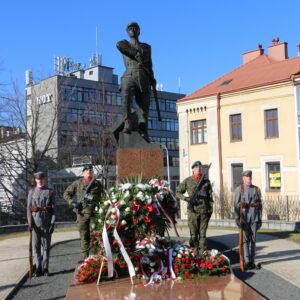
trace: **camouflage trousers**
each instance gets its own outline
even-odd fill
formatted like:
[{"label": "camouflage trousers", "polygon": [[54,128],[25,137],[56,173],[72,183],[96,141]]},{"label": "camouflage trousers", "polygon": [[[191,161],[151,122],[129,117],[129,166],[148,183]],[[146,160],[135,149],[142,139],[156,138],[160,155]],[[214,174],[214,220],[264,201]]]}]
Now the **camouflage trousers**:
[{"label": "camouflage trousers", "polygon": [[206,234],[208,226],[209,221],[211,216],[211,213],[197,213],[193,211],[189,210],[187,211],[188,217],[188,224],[190,232],[190,246],[192,247],[201,254],[202,254],[204,250],[206,250],[207,245],[206,244]]},{"label": "camouflage trousers", "polygon": [[80,242],[81,258],[85,259],[88,255],[89,257],[90,243],[90,225],[91,215],[89,214],[81,214],[83,215],[78,214],[77,217],[77,222],[78,228],[80,235]]}]

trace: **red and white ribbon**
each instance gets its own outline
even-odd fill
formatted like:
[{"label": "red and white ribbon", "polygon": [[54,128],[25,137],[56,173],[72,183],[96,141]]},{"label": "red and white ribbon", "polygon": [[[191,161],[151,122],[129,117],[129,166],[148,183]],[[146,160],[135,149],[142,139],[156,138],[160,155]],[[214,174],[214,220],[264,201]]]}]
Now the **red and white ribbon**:
[{"label": "red and white ribbon", "polygon": [[115,217],[116,215],[116,224],[113,235],[117,241],[120,248],[120,250],[126,263],[127,264],[130,277],[134,277],[136,274],[135,269],[131,260],[127,252],[119,235],[117,231],[117,226],[119,222],[120,217],[120,213],[118,208],[116,208]]},{"label": "red and white ribbon", "polygon": [[155,197],[157,201],[157,203],[159,207],[163,213],[167,218],[171,224],[178,238],[179,236],[174,220],[169,214],[163,207],[163,206],[160,201],[159,193],[158,192],[155,196]]},{"label": "red and white ribbon", "polygon": [[168,262],[169,266],[170,278],[174,280],[176,279],[176,277],[175,273],[173,269],[173,253],[174,249],[172,248],[168,248],[167,252]]}]

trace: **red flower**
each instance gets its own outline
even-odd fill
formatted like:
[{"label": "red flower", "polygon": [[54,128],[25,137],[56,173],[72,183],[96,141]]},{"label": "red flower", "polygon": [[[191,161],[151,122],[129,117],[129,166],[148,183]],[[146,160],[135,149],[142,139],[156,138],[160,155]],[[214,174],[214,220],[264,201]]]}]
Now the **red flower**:
[{"label": "red flower", "polygon": [[227,267],[225,266],[224,265],[221,269],[223,273],[226,273],[227,271]]},{"label": "red flower", "polygon": [[206,264],[204,263],[200,263],[200,268],[205,268],[206,266]]},{"label": "red flower", "polygon": [[137,224],[138,222],[138,218],[135,216],[133,216],[132,219],[134,224]]},{"label": "red flower", "polygon": [[152,230],[156,227],[155,226],[154,224],[149,224],[148,228],[150,229],[148,230]]},{"label": "red flower", "polygon": [[145,208],[146,211],[156,213],[156,208],[151,204],[147,204],[146,203]]},{"label": "red flower", "polygon": [[112,243],[113,248],[114,247],[117,247],[119,245],[118,241],[114,240]]},{"label": "red flower", "polygon": [[146,215],[146,217],[145,215],[143,219],[145,223],[150,223],[151,221],[151,219],[149,215]]},{"label": "red flower", "polygon": [[140,209],[140,205],[135,201],[132,201],[131,204],[132,209],[136,212]]},{"label": "red flower", "polygon": [[123,230],[123,229],[125,226],[119,223],[117,226],[117,230]]},{"label": "red flower", "polygon": [[213,269],[213,265],[212,264],[208,264],[207,266],[209,270],[210,268],[210,270]]},{"label": "red flower", "polygon": [[125,266],[125,262],[120,262],[119,264],[120,268],[124,268]]}]

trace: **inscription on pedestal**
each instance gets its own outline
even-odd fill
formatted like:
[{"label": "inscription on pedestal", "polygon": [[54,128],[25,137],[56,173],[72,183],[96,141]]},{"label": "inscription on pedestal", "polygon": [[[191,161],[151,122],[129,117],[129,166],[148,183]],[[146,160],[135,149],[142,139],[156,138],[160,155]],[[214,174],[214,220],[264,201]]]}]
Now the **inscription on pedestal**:
[{"label": "inscription on pedestal", "polygon": [[121,179],[132,177],[136,177],[140,176],[144,178],[151,178],[155,176],[163,177],[163,149],[146,149],[128,148],[123,149],[117,149],[117,179],[118,183]]}]

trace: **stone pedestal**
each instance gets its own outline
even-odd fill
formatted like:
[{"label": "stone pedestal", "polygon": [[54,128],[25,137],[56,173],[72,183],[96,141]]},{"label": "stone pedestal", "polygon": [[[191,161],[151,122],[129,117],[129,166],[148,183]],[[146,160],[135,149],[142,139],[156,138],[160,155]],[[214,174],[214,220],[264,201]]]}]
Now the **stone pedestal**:
[{"label": "stone pedestal", "polygon": [[146,179],[151,178],[157,176],[163,177],[164,172],[163,163],[163,150],[159,148],[153,149],[124,148],[117,150],[117,166],[116,173],[118,182],[124,178],[135,177],[141,177]]}]

